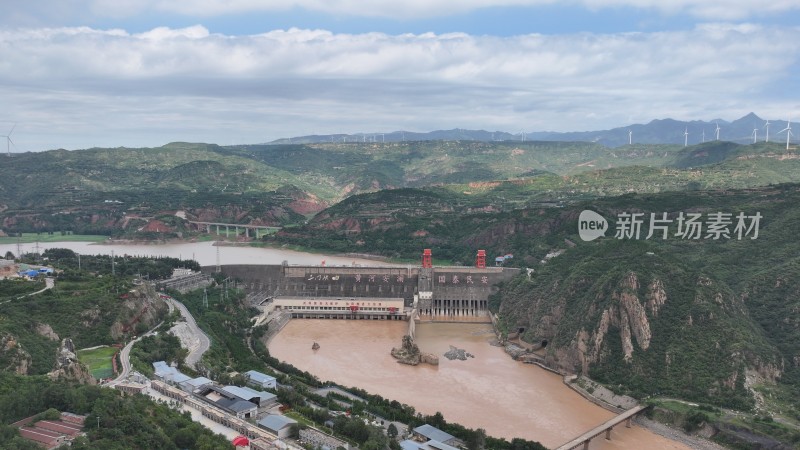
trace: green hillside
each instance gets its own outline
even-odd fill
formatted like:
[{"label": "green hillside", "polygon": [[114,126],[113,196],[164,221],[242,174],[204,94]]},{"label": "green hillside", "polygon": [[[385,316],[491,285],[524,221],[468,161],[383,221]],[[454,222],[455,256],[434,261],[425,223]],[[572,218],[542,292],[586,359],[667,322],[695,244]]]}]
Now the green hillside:
[{"label": "green hillside", "polygon": [[[611,149],[598,144],[579,142],[526,142],[422,141],[416,142],[233,146],[225,147],[209,144],[173,143],[158,148],[63,150],[15,155],[0,167],[0,229],[9,232],[71,231],[79,234],[136,235],[148,222],[182,210],[188,220],[280,226],[302,223],[305,218],[350,196],[390,188],[439,186],[466,197],[458,201],[475,208],[511,209],[552,202],[564,202],[636,192],[755,187],[782,182],[800,182],[798,156],[776,144],[741,145],[717,141],[686,148],[666,145],[632,145]],[[198,230],[185,223],[172,223],[165,237],[181,237]],[[158,237],[144,233],[143,238]]]},{"label": "green hillside", "polygon": [[[794,318],[799,305],[795,280],[800,248],[796,235],[800,221],[800,185],[783,185],[756,189],[645,194],[610,197],[564,207],[532,207],[503,212],[470,210],[470,198],[443,189],[386,191],[353,197],[319,214],[308,226],[281,232],[271,240],[298,243],[307,238],[316,247],[342,251],[362,249],[417,260],[422,248],[432,248],[435,256],[469,266],[477,249],[486,249],[490,255],[514,253],[513,264],[536,270],[530,278],[523,276],[508,284],[494,303],[508,328],[522,327],[529,342],[548,341],[547,356],[550,365],[567,370],[587,373],[604,382],[622,385],[637,395],[661,394],[742,408],[753,406],[751,384],[778,381],[800,395],[797,373],[800,369],[800,349],[796,346],[800,325]],[[700,213],[705,219],[713,212],[762,214],[758,239],[737,238],[731,223],[732,238],[686,240],[675,236],[677,215],[682,212]],[[673,219],[668,239],[645,239],[648,229],[644,229],[639,240],[613,238],[616,216],[624,212],[667,213]],[[611,220],[609,237],[584,243],[577,234],[578,214],[589,207]],[[542,263],[548,253],[561,250],[563,254]],[[784,318],[780,325],[771,325],[779,316]]]}]

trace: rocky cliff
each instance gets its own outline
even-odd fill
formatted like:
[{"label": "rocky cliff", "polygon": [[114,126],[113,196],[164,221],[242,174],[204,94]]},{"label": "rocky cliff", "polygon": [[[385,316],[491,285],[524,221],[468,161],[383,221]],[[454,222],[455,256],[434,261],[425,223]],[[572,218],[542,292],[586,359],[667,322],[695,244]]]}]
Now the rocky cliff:
[{"label": "rocky cliff", "polygon": [[122,303],[117,318],[111,326],[111,337],[118,340],[126,334],[134,335],[144,331],[149,330],[165,317],[168,310],[168,307],[164,301],[158,297],[157,293],[151,285],[147,284],[138,285],[128,293],[127,297]]},{"label": "rocky cliff", "polygon": [[524,328],[523,339],[528,342],[549,342],[544,360],[547,365],[565,373],[587,374],[604,382],[624,385],[634,394],[669,393],[687,398],[745,406],[752,405],[752,380],[757,373],[761,381],[773,382],[781,376],[784,360],[754,321],[741,298],[725,283],[687,267],[679,260],[636,250],[636,243],[624,252],[619,251],[620,244],[615,242],[604,253],[606,258],[588,257],[578,248],[550,261],[530,277],[522,276],[508,284],[500,295],[500,318],[509,329]]},{"label": "rocky cliff", "polygon": [[3,332],[0,336],[0,371],[5,372],[12,372],[21,375],[27,375],[32,362],[31,355],[24,349],[15,336]]},{"label": "rocky cliff", "polygon": [[70,338],[66,338],[62,340],[56,354],[56,361],[53,371],[48,373],[48,377],[54,380],[63,380],[76,381],[82,384],[96,384],[96,381],[89,371],[87,367],[81,363],[78,359],[74,345]]}]

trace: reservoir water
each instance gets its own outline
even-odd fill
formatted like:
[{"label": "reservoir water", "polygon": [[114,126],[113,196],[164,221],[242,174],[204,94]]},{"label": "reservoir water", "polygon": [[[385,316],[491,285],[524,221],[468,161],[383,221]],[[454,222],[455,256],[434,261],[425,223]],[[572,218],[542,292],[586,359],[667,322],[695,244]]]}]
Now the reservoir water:
[{"label": "reservoir water", "polygon": [[[324,260],[326,265],[360,265],[367,266],[381,264],[374,260],[317,254],[282,249],[239,246],[216,246],[214,241],[205,242],[158,244],[98,244],[86,242],[64,242],[38,243],[39,252],[49,248],[68,248],[80,254],[93,255],[110,255],[113,251],[115,255],[148,256],[162,256],[197,260],[201,266],[216,265],[218,253],[220,264],[280,264],[286,260],[288,264],[305,265],[321,264]],[[5,255],[8,250],[16,255],[18,253],[17,244],[2,244],[0,248],[0,255]],[[36,243],[19,244],[22,253],[35,253]]]},{"label": "reservoir water", "polygon": [[[419,323],[416,328],[417,342],[421,350],[439,355],[440,366],[421,365],[413,366],[398,364],[389,353],[392,347],[399,346],[407,327],[405,322],[322,320],[294,319],[268,345],[272,355],[316,376],[347,386],[356,386],[389,399],[412,405],[416,410],[425,414],[442,413],[446,420],[459,423],[471,428],[484,428],[490,435],[510,439],[517,437],[538,441],[551,449],[612,418],[614,414],[588,401],[564,385],[561,377],[538,367],[514,361],[500,347],[489,345],[494,335],[490,324]],[[654,434],[638,426],[627,428],[622,425],[612,430],[612,440],[597,438],[590,443],[590,449],[684,449],[688,447]],[[466,360],[449,360],[443,356],[450,345],[463,349],[475,356]],[[313,341],[320,344],[319,350],[312,350]]]},{"label": "reservoir water", "polygon": [[[555,447],[612,417],[612,413],[592,404],[564,385],[560,377],[536,366],[523,364],[513,360],[500,348],[489,344],[493,335],[490,326],[485,324],[420,323],[417,327],[417,342],[422,350],[439,355],[440,366],[409,366],[399,364],[388,354],[392,347],[399,346],[408,323],[392,321],[356,321],[295,319],[291,321],[270,343],[269,348],[273,355],[325,380],[331,380],[346,386],[356,386],[376,394],[414,406],[419,413],[432,414],[439,410],[448,421],[457,422],[472,428],[484,428],[490,435],[509,439],[519,437],[538,441],[549,447]],[[80,254],[106,254],[144,256],[165,256],[196,260],[202,265],[217,264],[217,249],[221,264],[320,264],[324,259],[327,265],[379,265],[377,261],[268,248],[215,246],[213,242],[179,243],[157,245],[137,244],[94,244],[82,242],[39,243],[39,251],[49,248],[68,248]],[[624,425],[614,428],[610,442],[600,437],[591,442],[590,449],[688,449],[684,445],[661,437],[638,426],[626,429]],[[446,359],[443,355],[451,345],[464,349],[475,356],[464,361]],[[0,256],[7,252],[18,253],[17,244],[0,244]],[[20,244],[21,252],[33,252],[36,244]],[[310,346],[315,341],[321,344],[315,352]]]}]

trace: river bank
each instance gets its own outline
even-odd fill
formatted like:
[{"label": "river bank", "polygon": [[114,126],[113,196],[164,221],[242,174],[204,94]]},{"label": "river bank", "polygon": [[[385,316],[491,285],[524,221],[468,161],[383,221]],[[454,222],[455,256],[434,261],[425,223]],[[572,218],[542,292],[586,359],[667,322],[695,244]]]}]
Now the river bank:
[{"label": "river bank", "polygon": [[[563,373],[552,368],[541,362],[531,359],[523,362],[536,365],[562,377],[563,384],[590,402],[615,414],[619,414],[638,405],[638,400],[628,396],[616,394],[601,384],[585,376]],[[666,424],[649,419],[641,414],[634,418],[634,423],[655,434],[692,449],[709,450],[726,450],[724,447],[700,436],[689,435],[681,430],[673,428]],[[502,339],[502,334],[496,325],[498,321],[493,317],[493,328],[501,345],[509,356],[514,360],[518,360],[519,356],[532,354],[529,348],[524,348],[512,342]]]}]

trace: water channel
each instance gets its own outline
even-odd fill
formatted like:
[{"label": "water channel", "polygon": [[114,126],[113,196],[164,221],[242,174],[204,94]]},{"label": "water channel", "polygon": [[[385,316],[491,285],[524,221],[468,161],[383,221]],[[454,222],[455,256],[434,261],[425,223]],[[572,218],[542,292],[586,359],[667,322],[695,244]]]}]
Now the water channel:
[{"label": "water channel", "polygon": [[[415,407],[417,411],[428,414],[440,411],[446,419],[473,428],[484,428],[490,435],[509,439],[517,437],[538,441],[549,447],[554,447],[611,418],[614,414],[589,402],[564,385],[560,377],[536,366],[523,364],[513,360],[499,347],[490,344],[493,334],[489,324],[420,323],[417,327],[417,342],[422,350],[437,354],[440,360],[439,367],[423,365],[413,367],[399,364],[389,355],[389,349],[399,345],[407,326],[405,322],[383,321],[347,321],[294,319],[269,344],[273,355],[325,380],[331,380],[346,386],[354,386]],[[142,256],[165,256],[196,260],[202,265],[216,265],[219,247],[219,264],[320,264],[324,259],[327,265],[378,265],[377,261],[266,248],[215,246],[213,242],[179,243],[158,245],[136,244],[101,245],[82,242],[39,243],[39,251],[49,248],[68,248],[80,254],[106,254]],[[628,429],[623,426],[615,427],[610,442],[600,437],[592,441],[590,449],[688,449],[684,445],[664,438],[637,426]],[[449,360],[443,356],[451,344],[475,355],[465,361]],[[10,251],[17,255],[17,244],[0,244],[0,255]],[[20,244],[21,252],[33,252],[36,244]],[[315,352],[310,346],[315,341],[321,344]]]}]

